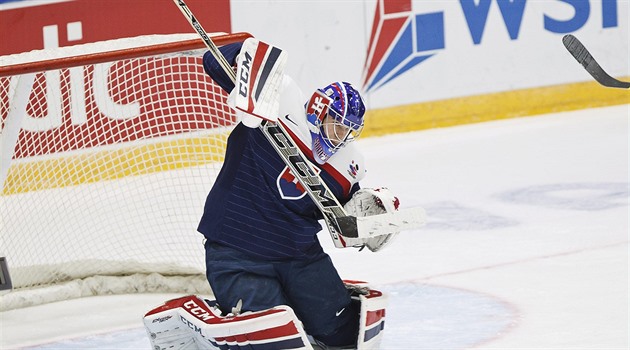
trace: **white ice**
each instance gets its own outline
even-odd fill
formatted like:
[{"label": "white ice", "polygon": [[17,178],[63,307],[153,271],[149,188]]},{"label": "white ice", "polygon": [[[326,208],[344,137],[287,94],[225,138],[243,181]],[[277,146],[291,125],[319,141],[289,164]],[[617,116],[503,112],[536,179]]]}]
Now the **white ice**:
[{"label": "white ice", "polygon": [[[629,133],[630,105],[617,106],[393,135],[358,141],[370,165],[363,187],[386,186],[399,196],[403,207],[423,206],[430,218],[424,228],[399,234],[390,246],[378,253],[335,249],[325,232],[319,237],[344,278],[364,280],[390,295],[382,349],[629,349],[628,269],[629,207]],[[0,313],[0,348],[69,349],[149,349],[149,344],[140,319],[146,311],[177,295],[127,295],[85,298]]]}]

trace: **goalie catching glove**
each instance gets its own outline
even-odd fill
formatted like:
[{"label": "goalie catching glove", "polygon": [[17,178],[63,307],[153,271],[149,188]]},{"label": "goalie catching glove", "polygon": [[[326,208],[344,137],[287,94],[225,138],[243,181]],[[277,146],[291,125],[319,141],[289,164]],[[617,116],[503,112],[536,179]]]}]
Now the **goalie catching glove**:
[{"label": "goalie catching glove", "polygon": [[235,110],[237,115],[246,126],[254,128],[259,126],[263,119],[276,122],[278,118],[280,91],[282,85],[287,58],[287,54],[280,49],[253,38],[248,38],[244,42],[240,52],[236,59],[237,68],[235,86],[228,97],[227,104]]},{"label": "goalie catching glove", "polygon": [[[356,192],[353,196],[343,207],[349,215],[359,217],[370,216],[397,211],[399,206],[399,200],[388,188],[378,188],[374,189],[364,188]],[[381,235],[364,239],[359,243],[352,242],[354,246],[367,246],[370,251],[375,252],[381,249],[392,241],[399,231],[393,230],[390,232],[385,232]]]}]

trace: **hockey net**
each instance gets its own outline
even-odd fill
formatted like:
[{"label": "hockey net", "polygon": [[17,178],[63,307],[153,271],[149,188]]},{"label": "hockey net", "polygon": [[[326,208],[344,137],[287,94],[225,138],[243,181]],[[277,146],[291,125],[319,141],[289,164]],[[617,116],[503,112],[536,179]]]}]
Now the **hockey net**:
[{"label": "hockey net", "polygon": [[[210,291],[204,276],[203,236],[195,230],[202,214],[205,198],[220,168],[227,135],[236,119],[225,102],[226,94],[204,73],[201,61],[204,50],[204,43],[193,34],[137,37],[0,57],[0,113],[2,123],[0,137],[0,257],[6,257],[13,289],[1,296],[0,311],[89,295],[137,292],[170,292],[205,293]],[[213,34],[213,39],[218,46],[244,40],[249,34]]]}]

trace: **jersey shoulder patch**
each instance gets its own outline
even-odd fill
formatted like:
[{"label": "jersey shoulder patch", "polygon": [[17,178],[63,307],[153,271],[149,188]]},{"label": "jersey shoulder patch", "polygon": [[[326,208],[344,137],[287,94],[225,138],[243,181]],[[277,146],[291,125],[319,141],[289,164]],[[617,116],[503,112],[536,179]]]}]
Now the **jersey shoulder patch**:
[{"label": "jersey shoulder patch", "polygon": [[362,153],[360,153],[355,144],[350,143],[338,151],[334,156],[329,159],[328,163],[332,166],[352,184],[359,182],[363,179],[367,171],[365,165],[364,157]]}]

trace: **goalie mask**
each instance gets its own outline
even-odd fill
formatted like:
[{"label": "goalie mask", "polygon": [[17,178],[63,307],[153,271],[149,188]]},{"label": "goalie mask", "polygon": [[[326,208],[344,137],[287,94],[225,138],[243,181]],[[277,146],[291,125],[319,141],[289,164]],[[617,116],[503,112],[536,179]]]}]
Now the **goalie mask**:
[{"label": "goalie mask", "polygon": [[307,105],[307,117],[312,138],[312,145],[313,155],[318,164],[323,164],[341,148],[358,137],[364,126],[365,105],[359,93],[349,82],[336,82],[321,89],[316,90]]}]

